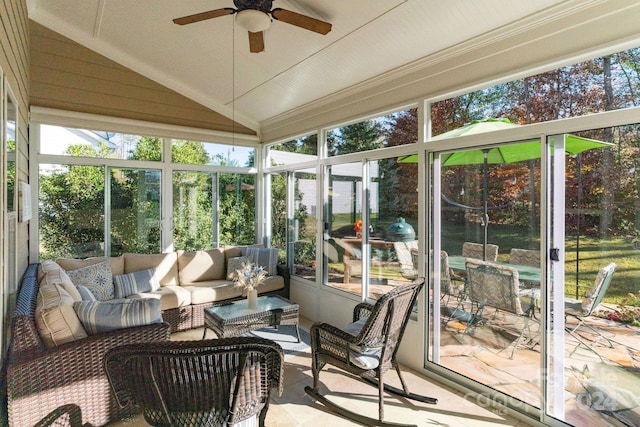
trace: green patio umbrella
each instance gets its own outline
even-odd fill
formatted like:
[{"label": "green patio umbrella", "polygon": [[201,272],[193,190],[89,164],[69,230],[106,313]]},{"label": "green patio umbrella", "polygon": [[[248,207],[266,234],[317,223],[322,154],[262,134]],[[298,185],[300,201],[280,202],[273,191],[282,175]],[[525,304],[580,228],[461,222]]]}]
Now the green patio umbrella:
[{"label": "green patio umbrella", "polygon": [[[539,158],[540,150],[539,139],[526,141],[515,144],[503,145],[488,149],[486,164],[497,164],[512,163]],[[459,128],[444,133],[432,138],[431,141],[435,141],[454,138],[519,127],[520,125],[512,123],[507,119],[488,118],[481,120],[474,120]],[[481,164],[485,162],[485,149],[469,150],[452,153],[442,156],[442,166]],[[605,146],[609,146],[613,144],[568,134],[565,145],[565,152],[570,155],[574,155],[584,151]],[[418,163],[418,154],[403,156],[398,158],[398,163]]]},{"label": "green patio umbrella", "polygon": [[[464,150],[443,155],[441,165],[446,166],[484,164],[483,173],[483,188],[482,225],[484,229],[484,247],[486,247],[488,226],[488,164],[505,164],[540,158],[540,141],[536,139],[529,141],[525,141],[514,144],[504,144],[496,147],[471,150]],[[508,119],[487,118],[482,120],[475,120],[459,128],[440,134],[430,140],[434,141],[453,138],[512,128],[521,126],[510,122]],[[587,150],[609,146],[613,144],[568,134],[565,134],[565,152],[570,155],[575,155]],[[418,154],[398,157],[398,163],[418,163]],[[483,260],[487,257],[484,249],[483,250]]]}]

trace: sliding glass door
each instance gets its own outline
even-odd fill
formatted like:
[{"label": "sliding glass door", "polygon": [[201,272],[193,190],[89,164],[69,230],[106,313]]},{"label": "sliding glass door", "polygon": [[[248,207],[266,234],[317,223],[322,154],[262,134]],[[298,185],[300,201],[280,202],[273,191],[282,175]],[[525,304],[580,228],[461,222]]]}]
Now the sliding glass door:
[{"label": "sliding glass door", "polygon": [[541,241],[541,144],[536,140],[434,153],[431,164],[432,198],[430,270],[433,286],[432,298],[435,309],[431,319],[431,334],[433,342],[429,354],[430,360],[491,395],[521,405],[541,406],[541,290],[544,286],[544,272],[542,268]]}]

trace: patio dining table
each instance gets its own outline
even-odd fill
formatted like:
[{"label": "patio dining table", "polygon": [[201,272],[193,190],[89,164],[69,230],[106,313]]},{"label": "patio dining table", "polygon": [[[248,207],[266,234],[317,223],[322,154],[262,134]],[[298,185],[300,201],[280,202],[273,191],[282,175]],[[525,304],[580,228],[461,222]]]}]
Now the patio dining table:
[{"label": "patio dining table", "polygon": [[[520,282],[527,282],[540,284],[541,279],[541,269],[538,267],[506,263],[502,262],[492,262],[492,264],[500,265],[514,268],[518,271]],[[462,272],[466,271],[465,261],[468,257],[460,256],[449,256],[449,268],[453,270]]]}]

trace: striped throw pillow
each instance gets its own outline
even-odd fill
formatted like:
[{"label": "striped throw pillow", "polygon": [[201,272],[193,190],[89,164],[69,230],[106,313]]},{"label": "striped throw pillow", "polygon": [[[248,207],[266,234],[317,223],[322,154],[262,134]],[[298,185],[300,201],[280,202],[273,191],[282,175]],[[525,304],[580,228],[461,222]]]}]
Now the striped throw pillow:
[{"label": "striped throw pillow", "polygon": [[132,327],[145,325],[162,322],[159,299],[152,298],[148,299],[133,299],[115,302],[86,301],[74,302],[73,307],[84,328],[89,335],[95,335],[115,330]]},{"label": "striped throw pillow", "polygon": [[121,275],[117,275],[113,277],[115,296],[117,298],[126,298],[126,297],[137,293],[155,291],[160,289],[160,283],[156,276],[156,268],[152,268]]},{"label": "striped throw pillow", "polygon": [[278,248],[264,248],[246,247],[246,256],[252,264],[262,267],[268,272],[268,275],[277,275]]}]

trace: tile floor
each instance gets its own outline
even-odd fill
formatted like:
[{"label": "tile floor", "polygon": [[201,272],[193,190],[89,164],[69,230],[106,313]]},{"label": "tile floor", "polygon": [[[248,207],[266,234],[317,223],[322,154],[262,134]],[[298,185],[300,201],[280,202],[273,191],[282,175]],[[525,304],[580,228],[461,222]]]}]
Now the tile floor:
[{"label": "tile floor", "polygon": [[[386,395],[385,404],[385,420],[404,423],[414,423],[420,426],[472,426],[477,427],[498,425],[524,427],[530,425],[505,414],[497,409],[479,406],[459,392],[424,377],[404,367],[403,376],[412,392],[438,398],[438,405],[431,405]],[[273,397],[267,414],[266,425],[272,427],[312,426],[317,427],[327,426],[336,427],[358,425],[327,411],[321,404],[317,403],[304,392],[304,387],[312,384],[311,362],[310,353],[302,352],[286,356],[284,394],[279,397]],[[328,365],[320,373],[321,393],[334,401],[356,412],[375,417],[377,413],[377,389]],[[202,339],[202,328],[174,334],[171,339]],[[114,427],[147,425],[140,415],[134,419],[109,424]],[[395,373],[389,372],[385,379],[393,385],[400,386]],[[301,319],[301,327],[308,329],[310,322],[306,319]]]}]

